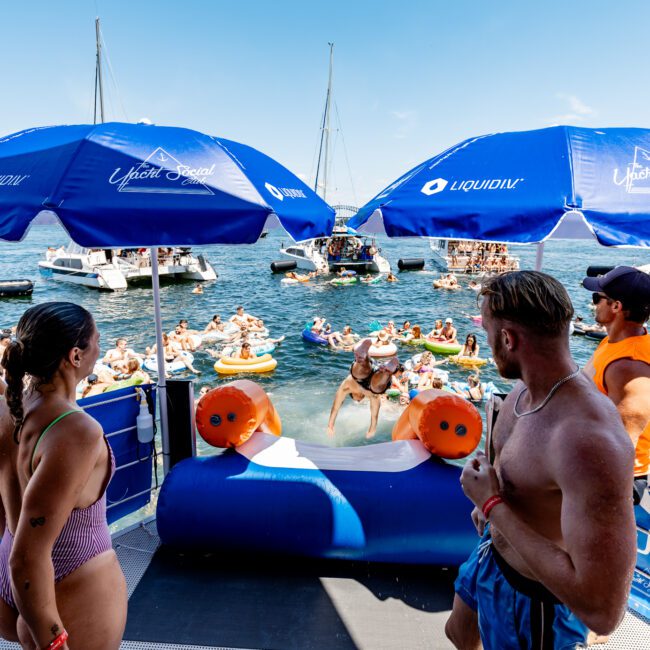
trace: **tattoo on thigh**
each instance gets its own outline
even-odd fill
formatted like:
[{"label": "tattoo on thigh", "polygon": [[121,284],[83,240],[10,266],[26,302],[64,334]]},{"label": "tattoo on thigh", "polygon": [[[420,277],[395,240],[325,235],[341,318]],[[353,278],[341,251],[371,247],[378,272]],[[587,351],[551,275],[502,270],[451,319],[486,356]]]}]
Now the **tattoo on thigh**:
[{"label": "tattoo on thigh", "polygon": [[33,528],[35,528],[38,526],[42,526],[46,523],[46,518],[42,516],[41,516],[37,518],[32,518],[30,519],[30,523]]},{"label": "tattoo on thigh", "polygon": [[50,629],[51,633],[54,635],[58,635],[60,631],[59,625],[55,623]]}]

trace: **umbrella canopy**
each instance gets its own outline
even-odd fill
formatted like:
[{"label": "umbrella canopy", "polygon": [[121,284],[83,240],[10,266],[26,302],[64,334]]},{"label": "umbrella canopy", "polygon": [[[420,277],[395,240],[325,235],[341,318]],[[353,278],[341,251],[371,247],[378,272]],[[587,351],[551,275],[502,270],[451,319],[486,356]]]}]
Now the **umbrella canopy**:
[{"label": "umbrella canopy", "polygon": [[258,239],[269,216],[274,214],[294,240],[328,236],[334,225],[335,211],[287,169],[267,156],[248,146],[183,128],[123,123],[106,123],[95,125],[59,126],[30,129],[0,139],[0,239],[17,241],[23,238],[32,220],[43,210],[53,212],[75,242],[86,247],[132,247],[253,243]]},{"label": "umbrella canopy", "polygon": [[516,243],[542,242],[551,236],[577,237],[590,232],[604,246],[650,246],[650,130],[634,128],[593,129],[560,126],[531,131],[492,134],[466,140],[416,167],[398,179],[370,201],[348,222],[349,226],[376,232],[384,230],[389,236],[424,236],[440,238],[486,240]]}]

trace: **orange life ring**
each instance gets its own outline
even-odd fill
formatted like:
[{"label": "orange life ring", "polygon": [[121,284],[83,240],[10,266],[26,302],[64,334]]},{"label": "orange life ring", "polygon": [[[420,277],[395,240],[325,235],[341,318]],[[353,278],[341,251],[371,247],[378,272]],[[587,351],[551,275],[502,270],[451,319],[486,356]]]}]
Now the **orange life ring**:
[{"label": "orange life ring", "polygon": [[470,454],[479,444],[482,432],[482,419],[477,409],[467,401],[460,397],[441,390],[429,389],[418,394],[404,411],[393,428],[392,440],[408,440],[419,439],[431,453],[440,457],[450,459],[462,458]]},{"label": "orange life ring", "polygon": [[281,420],[268,396],[262,388],[251,380],[237,380],[213,389],[204,395],[198,403],[196,411],[196,422],[198,432],[205,441],[215,447],[236,447],[247,441],[255,431],[259,431],[280,436],[282,431]]}]

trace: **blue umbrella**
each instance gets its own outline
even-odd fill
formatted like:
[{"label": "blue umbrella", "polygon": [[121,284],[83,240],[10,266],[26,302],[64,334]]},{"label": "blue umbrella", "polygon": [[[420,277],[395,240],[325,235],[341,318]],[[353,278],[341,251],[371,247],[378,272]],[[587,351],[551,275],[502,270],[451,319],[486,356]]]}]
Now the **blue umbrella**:
[{"label": "blue umbrella", "polygon": [[351,227],[377,232],[383,230],[391,237],[408,236],[483,240],[516,243],[542,242],[551,236],[581,237],[586,231],[605,246],[650,246],[650,130],[634,128],[593,129],[558,126],[539,130],[486,135],[466,140],[416,167],[390,185],[365,205],[347,224]]},{"label": "blue umbrella", "polygon": [[61,126],[30,129],[0,139],[0,239],[15,241],[22,239],[35,215],[44,210],[54,213],[75,242],[86,247],[128,247],[254,243],[258,238],[268,217],[274,213],[293,239],[299,240],[330,235],[334,224],[334,210],[286,168],[265,155],[245,145],[182,128],[120,123],[106,123],[97,125]]},{"label": "blue umbrella", "polygon": [[[258,239],[268,219],[276,217],[294,240],[330,236],[334,225],[335,211],[286,168],[251,147],[187,129],[139,124],[105,123],[97,125],[59,126],[30,129],[0,139],[0,239],[19,241],[24,237],[33,219],[42,211],[54,213],[74,241],[84,247],[151,247],[151,254],[158,368],[164,368],[158,275],[157,247],[208,244],[247,244]],[[164,372],[160,372],[158,381],[165,471],[168,467],[169,436]]]}]

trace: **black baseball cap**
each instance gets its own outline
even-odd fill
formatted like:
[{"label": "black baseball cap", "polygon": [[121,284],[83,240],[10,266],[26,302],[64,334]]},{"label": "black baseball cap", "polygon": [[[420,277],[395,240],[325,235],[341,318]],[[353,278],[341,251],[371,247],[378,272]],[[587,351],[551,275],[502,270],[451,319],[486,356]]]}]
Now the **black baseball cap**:
[{"label": "black baseball cap", "polygon": [[636,268],[628,266],[617,266],[606,274],[595,277],[585,277],[582,282],[583,287],[590,291],[602,293],[612,299],[621,301],[625,305],[650,305],[650,275]]}]

